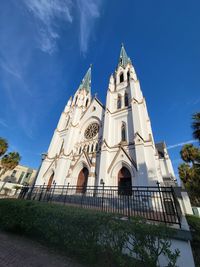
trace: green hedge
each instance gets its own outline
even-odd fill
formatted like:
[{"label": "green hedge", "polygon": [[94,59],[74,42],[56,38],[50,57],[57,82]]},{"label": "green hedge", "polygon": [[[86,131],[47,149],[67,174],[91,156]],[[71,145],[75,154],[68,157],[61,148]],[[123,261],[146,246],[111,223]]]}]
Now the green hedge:
[{"label": "green hedge", "polygon": [[200,217],[189,215],[187,215],[187,219],[188,223],[190,226],[191,231],[192,235],[192,242],[191,242],[194,258],[196,267],[200,267]]},{"label": "green hedge", "polygon": [[[68,256],[73,257],[83,262],[96,266],[145,266],[154,267],[157,265],[158,257],[162,252],[168,258],[169,266],[171,267],[175,265],[179,252],[170,250],[171,242],[167,239],[174,233],[162,225],[156,226],[151,224],[147,224],[145,220],[140,218],[134,218],[129,221],[121,219],[115,215],[101,212],[56,204],[50,204],[33,201],[15,200],[6,200],[0,200],[0,229],[13,232],[24,235],[52,246],[57,249],[64,251]],[[138,261],[124,254],[125,250],[139,259]]]}]

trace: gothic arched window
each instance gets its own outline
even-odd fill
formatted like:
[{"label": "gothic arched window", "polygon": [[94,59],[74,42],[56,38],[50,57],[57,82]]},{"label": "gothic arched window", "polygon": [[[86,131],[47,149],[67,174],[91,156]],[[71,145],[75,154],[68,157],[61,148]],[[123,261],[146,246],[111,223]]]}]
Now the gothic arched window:
[{"label": "gothic arched window", "polygon": [[79,154],[81,154],[81,146],[79,149]]},{"label": "gothic arched window", "polygon": [[121,141],[126,141],[126,126],[125,122],[122,122],[121,131]]},{"label": "gothic arched window", "polygon": [[128,71],[127,74],[127,80],[129,83],[130,79],[130,71]]},{"label": "gothic arched window", "polygon": [[125,106],[128,106],[129,104],[128,95],[127,91],[124,96],[124,100]]},{"label": "gothic arched window", "polygon": [[90,148],[88,144],[87,148],[87,152],[89,152],[89,148]]},{"label": "gothic arched window", "polygon": [[86,102],[86,108],[88,105],[89,99],[87,99]]},{"label": "gothic arched window", "polygon": [[96,143],[96,145],[95,150],[98,151],[98,143]]},{"label": "gothic arched window", "polygon": [[75,102],[75,106],[77,104],[78,96],[76,96]]},{"label": "gothic arched window", "polygon": [[122,72],[120,75],[120,82],[121,84],[124,80],[124,76]]},{"label": "gothic arched window", "polygon": [[91,150],[92,153],[94,148],[93,144],[92,143]]},{"label": "gothic arched window", "polygon": [[117,102],[117,108],[120,109],[121,107],[121,95],[118,95]]}]

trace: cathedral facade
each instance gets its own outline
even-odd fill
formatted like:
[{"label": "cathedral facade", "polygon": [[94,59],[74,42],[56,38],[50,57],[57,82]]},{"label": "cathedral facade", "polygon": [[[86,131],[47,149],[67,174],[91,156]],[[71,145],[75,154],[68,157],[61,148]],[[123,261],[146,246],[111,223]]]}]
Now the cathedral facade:
[{"label": "cathedral facade", "polygon": [[46,185],[50,187],[52,184],[61,185],[73,185],[78,187],[97,186],[104,184],[106,186],[155,186],[158,182],[162,185],[173,185],[175,178],[173,168],[164,142],[155,144],[147,108],[133,64],[127,54],[122,44],[118,65],[114,73],[110,77],[107,93],[106,103],[105,107],[96,97],[92,97],[91,92],[91,66],[88,70],[73,98],[71,97],[66,105],[55,130],[47,153],[43,161],[36,181],[36,185]]}]

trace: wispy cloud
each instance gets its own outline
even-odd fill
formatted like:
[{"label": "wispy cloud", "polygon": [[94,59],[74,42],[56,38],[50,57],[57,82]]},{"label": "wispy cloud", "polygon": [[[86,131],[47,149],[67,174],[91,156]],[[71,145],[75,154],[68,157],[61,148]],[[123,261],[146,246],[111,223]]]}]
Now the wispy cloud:
[{"label": "wispy cloud", "polygon": [[77,0],[72,2],[71,0],[24,0],[25,5],[34,17],[36,21],[38,29],[38,38],[37,38],[41,51],[51,54],[56,50],[56,45],[57,41],[60,37],[59,30],[59,21],[64,21],[71,24],[76,16],[78,17],[80,28],[79,34],[80,46],[80,50],[82,54],[86,53],[88,48],[89,38],[93,29],[95,19],[100,17],[100,5],[102,1],[98,0]]},{"label": "wispy cloud", "polygon": [[9,66],[9,64],[4,61],[0,58],[0,67],[10,74],[19,79],[21,79],[21,76],[19,72],[17,72],[19,71],[13,68],[14,67]]},{"label": "wispy cloud", "polygon": [[32,13],[36,20],[36,22],[38,26],[38,41],[40,45],[41,50],[50,54],[54,52],[56,48],[56,41],[59,37],[58,30],[58,22],[59,20],[63,20],[71,23],[72,21],[72,16],[71,12],[72,6],[72,1],[70,0],[24,0],[24,2],[30,12]]},{"label": "wispy cloud", "polygon": [[0,125],[6,128],[8,128],[8,124],[2,119],[0,117]]},{"label": "wispy cloud", "polygon": [[171,149],[182,146],[186,144],[189,144],[199,142],[196,140],[190,140],[183,142],[172,145],[170,145],[166,148],[168,149]]},{"label": "wispy cloud", "polygon": [[80,49],[83,54],[85,54],[87,51],[89,38],[91,34],[92,29],[94,25],[94,21],[95,19],[100,17],[100,6],[101,2],[96,0],[77,0],[77,2],[80,14]]},{"label": "wispy cloud", "polygon": [[[94,29],[95,20],[101,16],[101,4],[103,0],[23,0],[19,3],[6,1],[3,7],[0,11],[0,44],[0,85],[3,91],[1,102],[1,107],[4,107],[4,98],[6,104],[4,108],[5,114],[8,114],[7,119],[20,127],[29,138],[33,138],[37,132],[38,124],[42,107],[54,101],[58,94],[52,90],[53,86],[48,89],[48,95],[41,87],[40,82],[46,87],[45,76],[50,74],[54,68],[58,73],[59,66],[55,66],[52,62],[56,63],[57,57],[56,52],[62,40],[69,40],[71,48],[75,40],[80,40],[80,51],[83,56],[88,52],[88,45]],[[44,52],[47,55],[42,55],[40,60],[40,54],[36,48]],[[0,121],[1,127],[6,127],[5,121]],[[50,59],[52,64],[42,64],[45,62],[50,62]],[[73,34],[77,38],[69,38]],[[63,32],[70,36],[63,36]],[[12,9],[16,9],[13,14]],[[51,58],[46,57],[50,54]],[[12,20],[8,18],[12,16]]]}]

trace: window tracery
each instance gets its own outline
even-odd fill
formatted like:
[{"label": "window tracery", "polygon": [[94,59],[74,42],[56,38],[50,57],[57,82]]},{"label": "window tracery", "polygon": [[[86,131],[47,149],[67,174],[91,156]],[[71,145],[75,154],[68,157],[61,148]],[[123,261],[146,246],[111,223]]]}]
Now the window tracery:
[{"label": "window tracery", "polygon": [[126,141],[126,126],[125,122],[122,122],[121,131],[121,141]]},{"label": "window tracery", "polygon": [[124,101],[126,108],[129,104],[128,93],[126,91],[124,98]]},{"label": "window tracery", "polygon": [[84,135],[86,139],[91,139],[93,138],[98,134],[99,130],[99,124],[97,123],[91,123],[86,129]]},{"label": "window tracery", "polygon": [[117,102],[117,109],[120,109],[121,107],[121,95],[118,95]]},{"label": "window tracery", "polygon": [[120,75],[120,82],[121,84],[124,80],[124,76],[122,72]]}]

